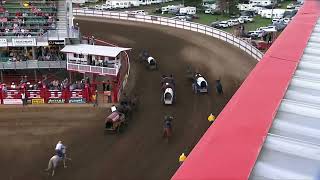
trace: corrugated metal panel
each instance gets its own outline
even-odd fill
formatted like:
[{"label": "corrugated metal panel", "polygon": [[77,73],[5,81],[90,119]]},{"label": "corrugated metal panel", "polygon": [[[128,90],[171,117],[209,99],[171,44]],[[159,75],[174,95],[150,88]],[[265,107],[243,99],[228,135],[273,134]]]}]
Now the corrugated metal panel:
[{"label": "corrugated metal panel", "polygon": [[270,130],[251,175],[250,179],[314,179],[320,176],[320,19],[319,19],[310,38],[300,62],[284,97],[280,105]]}]

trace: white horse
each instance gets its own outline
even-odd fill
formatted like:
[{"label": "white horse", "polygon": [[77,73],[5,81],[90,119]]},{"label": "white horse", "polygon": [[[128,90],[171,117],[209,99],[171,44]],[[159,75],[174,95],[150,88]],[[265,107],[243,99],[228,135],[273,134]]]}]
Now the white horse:
[{"label": "white horse", "polygon": [[64,158],[59,157],[58,155],[53,155],[55,156],[51,157],[48,163],[48,168],[44,171],[48,171],[52,169],[52,176],[54,176],[55,172],[55,170],[57,167],[60,161],[63,161],[64,168],[67,168],[66,164],[66,160],[70,160],[71,162],[71,158],[67,158],[66,155],[67,154],[64,154]]}]

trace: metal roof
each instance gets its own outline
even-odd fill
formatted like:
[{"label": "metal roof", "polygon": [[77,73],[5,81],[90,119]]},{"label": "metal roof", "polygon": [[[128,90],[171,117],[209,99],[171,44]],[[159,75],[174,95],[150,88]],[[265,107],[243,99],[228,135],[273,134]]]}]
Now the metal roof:
[{"label": "metal roof", "polygon": [[252,179],[312,179],[320,177],[320,89],[320,18],[317,23],[311,35],[299,64],[295,72],[284,97],[280,105],[269,132],[250,177]]},{"label": "metal roof", "polygon": [[81,44],[78,44],[74,45],[67,45],[60,51],[67,53],[72,53],[88,55],[88,54],[92,55],[96,55],[110,57],[116,57],[119,53],[123,51],[129,50],[132,48],[123,48],[119,47],[103,46],[95,45]]}]

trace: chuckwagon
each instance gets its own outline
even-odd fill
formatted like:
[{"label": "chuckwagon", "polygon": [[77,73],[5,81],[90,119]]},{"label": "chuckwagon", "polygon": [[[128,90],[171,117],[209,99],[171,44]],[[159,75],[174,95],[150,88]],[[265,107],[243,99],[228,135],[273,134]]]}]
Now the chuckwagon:
[{"label": "chuckwagon", "polygon": [[105,130],[111,132],[116,132],[116,133],[120,132],[123,126],[128,124],[128,121],[131,117],[132,112],[137,109],[138,100],[138,96],[136,95],[132,96],[134,97],[129,98],[125,95],[123,95],[122,98],[121,98],[118,106],[112,106],[111,109],[112,112],[111,113],[105,120]]},{"label": "chuckwagon", "polygon": [[117,111],[112,112],[105,120],[105,130],[107,131],[116,132],[116,133],[120,132],[120,128],[124,125],[126,124],[126,119],[125,114],[120,112],[116,110]]},{"label": "chuckwagon", "polygon": [[192,86],[193,89],[196,94],[201,93],[208,93],[208,84],[204,77],[199,73],[196,73],[194,77],[193,83]]},{"label": "chuckwagon", "polygon": [[172,75],[170,76],[162,76],[161,86],[162,92],[161,101],[166,105],[170,105],[174,103],[176,98],[175,89],[175,82],[173,77]]},{"label": "chuckwagon", "polygon": [[154,57],[150,56],[150,54],[145,50],[143,50],[140,54],[140,62],[142,62],[146,64],[147,68],[151,69],[149,70],[154,70],[158,69],[158,65],[157,61]]}]

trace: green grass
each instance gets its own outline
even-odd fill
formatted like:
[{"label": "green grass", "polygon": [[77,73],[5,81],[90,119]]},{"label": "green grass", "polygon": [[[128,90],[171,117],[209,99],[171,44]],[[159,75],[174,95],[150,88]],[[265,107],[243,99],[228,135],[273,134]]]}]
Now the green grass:
[{"label": "green grass", "polygon": [[260,27],[267,26],[271,24],[272,24],[271,19],[260,18],[262,17],[260,16],[255,16],[254,18],[254,22],[250,23],[246,23],[245,26],[245,30],[248,31],[253,31]]},{"label": "green grass", "polygon": [[224,15],[216,15],[206,14],[202,13],[204,14],[197,14],[199,17],[199,19],[195,19],[194,22],[202,24],[209,25],[213,22],[220,21],[228,20],[229,18],[228,16]]}]

